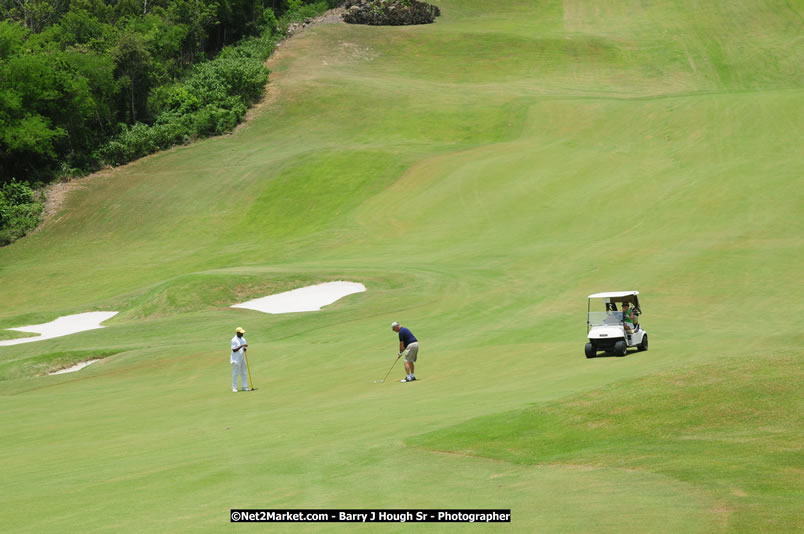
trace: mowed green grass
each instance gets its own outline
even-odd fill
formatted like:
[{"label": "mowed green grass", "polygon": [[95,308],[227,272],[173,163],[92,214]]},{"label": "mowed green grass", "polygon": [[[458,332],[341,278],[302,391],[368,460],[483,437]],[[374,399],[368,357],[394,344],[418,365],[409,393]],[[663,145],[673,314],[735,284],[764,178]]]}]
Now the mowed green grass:
[{"label": "mowed green grass", "polygon": [[[511,525],[419,525],[432,532],[509,530],[523,532],[793,532],[802,526],[802,329],[804,291],[799,280],[804,257],[802,7],[796,2],[490,2],[439,1],[443,14],[434,25],[400,28],[318,25],[284,44],[272,62],[275,99],[235,134],[179,148],[94,177],[70,194],[64,209],[38,232],[0,251],[0,328],[42,323],[67,314],[98,310],[120,311],[103,329],[0,349],[0,451],[4,530],[17,532],[229,530],[229,508],[512,508]],[[650,351],[621,358],[584,359],[586,294],[638,288],[651,341]],[[237,302],[332,279],[364,282],[368,289],[314,313],[271,315],[228,307]],[[388,325],[395,319],[410,327],[422,344],[416,384],[399,384],[401,363],[385,384],[377,384],[394,361],[398,341]],[[231,394],[227,346],[236,325],[246,328],[256,393]],[[107,357],[75,374],[40,376],[47,368],[95,356]],[[252,528],[287,532],[347,531],[348,525],[282,525]],[[366,529],[394,533],[410,526],[385,524]]]}]

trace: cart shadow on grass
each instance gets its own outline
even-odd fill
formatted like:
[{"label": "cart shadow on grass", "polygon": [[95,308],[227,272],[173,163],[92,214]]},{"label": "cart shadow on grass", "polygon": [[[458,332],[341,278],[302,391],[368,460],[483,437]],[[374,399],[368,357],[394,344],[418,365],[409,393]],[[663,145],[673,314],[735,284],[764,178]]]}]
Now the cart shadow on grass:
[{"label": "cart shadow on grass", "polygon": [[625,358],[637,355],[643,351],[636,350],[627,350],[625,354],[619,354],[612,352],[599,352],[593,357],[587,359],[615,358]]}]

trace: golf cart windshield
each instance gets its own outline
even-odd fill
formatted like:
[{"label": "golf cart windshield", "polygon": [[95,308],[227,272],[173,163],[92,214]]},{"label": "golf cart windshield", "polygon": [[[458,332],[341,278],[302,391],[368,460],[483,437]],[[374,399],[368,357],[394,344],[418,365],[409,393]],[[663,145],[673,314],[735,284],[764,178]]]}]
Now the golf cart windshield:
[{"label": "golf cart windshield", "polygon": [[589,326],[617,325],[621,325],[623,321],[623,314],[619,311],[606,311],[600,312],[598,311],[588,312],[588,320]]}]

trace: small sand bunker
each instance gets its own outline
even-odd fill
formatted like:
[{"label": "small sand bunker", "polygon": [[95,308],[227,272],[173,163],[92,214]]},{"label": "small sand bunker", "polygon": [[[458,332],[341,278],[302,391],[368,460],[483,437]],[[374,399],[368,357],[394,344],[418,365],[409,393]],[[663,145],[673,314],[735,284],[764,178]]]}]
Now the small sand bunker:
[{"label": "small sand bunker", "polygon": [[100,360],[99,358],[90,360],[78,363],[70,367],[49,373],[49,375],[55,375],[73,372],[77,371],[87,366]]},{"label": "small sand bunker", "polygon": [[60,337],[84,331],[102,328],[101,323],[116,315],[119,312],[88,312],[86,313],[78,314],[60,317],[48,323],[13,328],[7,329],[10,330],[41,334],[39,336],[0,341],[0,346],[7,346],[33,342]]},{"label": "small sand bunker", "polygon": [[236,304],[230,307],[249,309],[271,314],[292,313],[296,312],[317,311],[323,307],[353,293],[366,292],[364,284],[344,281],[337,281],[314,285],[256,299],[240,304]]}]

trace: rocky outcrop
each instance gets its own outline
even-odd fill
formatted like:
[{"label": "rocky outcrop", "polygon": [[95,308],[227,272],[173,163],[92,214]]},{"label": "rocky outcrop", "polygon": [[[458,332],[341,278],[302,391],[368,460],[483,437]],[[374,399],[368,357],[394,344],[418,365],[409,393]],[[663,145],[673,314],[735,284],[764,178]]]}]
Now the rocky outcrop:
[{"label": "rocky outcrop", "polygon": [[403,25],[426,24],[434,22],[435,18],[440,15],[440,9],[436,6],[415,0],[347,0],[343,6],[346,10],[343,19],[346,23],[356,24],[379,25]]}]

